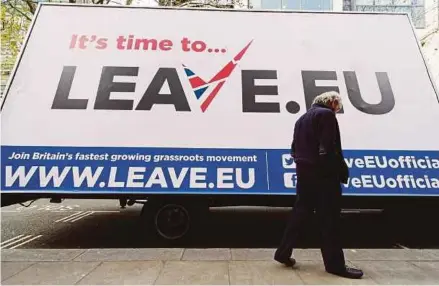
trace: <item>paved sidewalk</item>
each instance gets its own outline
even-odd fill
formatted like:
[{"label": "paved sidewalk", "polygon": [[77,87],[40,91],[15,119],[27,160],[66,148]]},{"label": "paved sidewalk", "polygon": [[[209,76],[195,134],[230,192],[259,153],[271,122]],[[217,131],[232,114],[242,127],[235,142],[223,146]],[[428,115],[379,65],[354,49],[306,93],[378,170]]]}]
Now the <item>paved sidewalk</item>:
[{"label": "paved sidewalk", "polygon": [[362,280],[349,280],[326,273],[323,267],[320,251],[316,249],[300,249],[295,251],[294,257],[299,261],[294,270],[272,261],[274,249],[152,249],[25,249],[1,250],[1,285],[24,284],[48,284],[57,285],[68,284],[91,285],[104,284],[131,285],[135,284],[150,285],[180,284],[193,285],[208,284],[215,285],[258,284],[284,285],[305,284],[335,284],[339,285],[354,284],[406,284],[419,285],[424,284],[439,285],[439,250],[410,250],[406,249],[368,250],[344,250],[348,264],[359,267],[366,272]]}]

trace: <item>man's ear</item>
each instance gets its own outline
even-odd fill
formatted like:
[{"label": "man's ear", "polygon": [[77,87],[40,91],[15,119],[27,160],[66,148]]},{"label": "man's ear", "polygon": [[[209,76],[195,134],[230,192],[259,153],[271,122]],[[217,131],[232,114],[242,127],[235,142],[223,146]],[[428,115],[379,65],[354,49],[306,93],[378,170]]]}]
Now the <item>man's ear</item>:
[{"label": "man's ear", "polygon": [[337,112],[337,108],[338,110],[339,106],[341,111],[340,102],[338,100],[334,100],[333,104],[333,108],[334,112]]}]

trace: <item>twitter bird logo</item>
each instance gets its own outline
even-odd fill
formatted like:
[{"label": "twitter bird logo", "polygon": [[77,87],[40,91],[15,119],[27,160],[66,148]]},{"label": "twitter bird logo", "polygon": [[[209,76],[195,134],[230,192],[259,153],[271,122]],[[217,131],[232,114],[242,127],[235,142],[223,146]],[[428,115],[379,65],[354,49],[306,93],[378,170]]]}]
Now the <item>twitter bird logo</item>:
[{"label": "twitter bird logo", "polygon": [[294,163],[294,159],[292,158],[288,159],[286,159],[285,162],[287,165],[292,165],[290,164]]},{"label": "twitter bird logo", "polygon": [[292,158],[290,154],[283,154],[282,157],[282,162],[283,168],[288,169],[295,169],[296,167],[296,165],[293,158]]}]

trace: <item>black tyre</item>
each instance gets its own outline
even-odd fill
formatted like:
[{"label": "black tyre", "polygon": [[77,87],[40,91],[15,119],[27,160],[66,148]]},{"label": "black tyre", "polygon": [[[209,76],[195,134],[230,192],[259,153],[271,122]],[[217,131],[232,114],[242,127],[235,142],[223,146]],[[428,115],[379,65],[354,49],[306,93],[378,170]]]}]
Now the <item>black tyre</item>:
[{"label": "black tyre", "polygon": [[167,240],[176,240],[180,239],[185,236],[188,232],[191,226],[191,219],[190,214],[188,210],[184,205],[171,203],[167,204],[164,204],[158,209],[154,215],[154,223],[155,229],[159,235],[163,238]]},{"label": "black tyre", "polygon": [[168,200],[156,198],[147,202],[142,209],[142,222],[146,227],[148,235],[151,238],[152,233],[154,238],[172,243],[185,241],[189,239],[190,235],[207,215],[204,214],[208,212],[208,205],[202,201],[198,201],[178,199]]}]

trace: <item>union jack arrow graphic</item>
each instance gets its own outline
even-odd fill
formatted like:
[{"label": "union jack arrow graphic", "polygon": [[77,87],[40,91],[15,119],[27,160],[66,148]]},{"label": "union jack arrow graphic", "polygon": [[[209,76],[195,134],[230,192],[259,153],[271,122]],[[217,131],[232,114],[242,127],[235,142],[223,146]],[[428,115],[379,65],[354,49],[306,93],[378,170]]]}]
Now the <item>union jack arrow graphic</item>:
[{"label": "union jack arrow graphic", "polygon": [[252,39],[245,47],[215,75],[207,82],[197,75],[190,69],[187,66],[183,65],[186,74],[188,78],[194,93],[197,99],[200,100],[205,92],[210,88],[213,87],[212,91],[205,97],[201,104],[201,108],[202,112],[205,112],[222,87],[237,65],[241,60],[253,41]]}]

